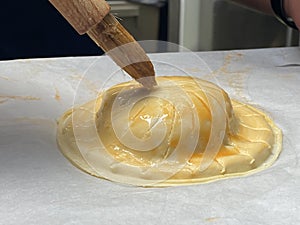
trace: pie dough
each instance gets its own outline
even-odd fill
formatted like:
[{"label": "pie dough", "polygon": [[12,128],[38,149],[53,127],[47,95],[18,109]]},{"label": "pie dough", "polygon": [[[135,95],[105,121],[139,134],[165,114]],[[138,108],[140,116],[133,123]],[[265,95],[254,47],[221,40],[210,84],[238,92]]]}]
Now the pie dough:
[{"label": "pie dough", "polygon": [[158,86],[150,90],[144,88],[134,81],[118,84],[100,94],[98,98],[85,104],[67,111],[58,121],[57,141],[61,152],[77,167],[91,175],[126,184],[141,186],[170,186],[209,182],[225,178],[250,174],[267,168],[276,160],[281,151],[282,135],[280,130],[265,113],[249,105],[230,99],[225,91],[214,84],[197,78],[173,76],[174,77],[157,77]]}]

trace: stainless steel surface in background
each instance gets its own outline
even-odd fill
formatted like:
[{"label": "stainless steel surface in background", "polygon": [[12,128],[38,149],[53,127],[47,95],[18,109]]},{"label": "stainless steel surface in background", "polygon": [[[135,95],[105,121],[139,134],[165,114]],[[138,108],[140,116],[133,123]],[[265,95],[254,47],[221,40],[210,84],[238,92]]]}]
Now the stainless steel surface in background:
[{"label": "stainless steel surface in background", "polygon": [[159,37],[159,9],[153,6],[139,4],[131,3],[127,1],[108,1],[111,7],[112,14],[116,16],[120,21],[129,31],[136,39],[141,40],[149,39],[152,40],[157,40]]},{"label": "stainless steel surface in background", "polygon": [[[211,1],[203,0],[201,6],[200,13],[202,16],[200,19],[200,40],[198,48],[200,50],[232,49],[272,47],[283,46],[287,46],[288,43],[287,36],[289,29],[278,21],[275,17],[266,15],[232,3],[224,0],[215,0]],[[290,44],[296,45],[298,42],[296,31],[291,35]]]},{"label": "stainless steel surface in background", "polygon": [[[296,31],[292,31],[283,25],[274,17],[257,12],[225,0],[172,0],[168,2],[168,41],[176,43],[195,51],[202,50],[215,50],[236,49],[253,48],[272,47],[298,45],[298,36]],[[123,25],[139,40],[158,39],[158,34],[159,24],[163,18],[158,9],[152,6],[141,4],[131,3],[127,1],[110,1],[114,14],[121,17]],[[135,12],[134,14],[126,13],[130,7]]]},{"label": "stainless steel surface in background", "polygon": [[[112,6],[112,12],[120,19],[122,24],[139,40],[167,40],[184,46],[192,50],[205,50],[254,48],[278,46],[285,46],[291,44],[297,45],[296,32],[292,32],[282,25],[273,17],[264,15],[232,4],[224,0],[133,0],[121,1],[112,0],[108,1]],[[80,36],[48,1],[18,1],[3,1],[0,10],[0,24],[3,31],[0,36],[0,60],[27,58],[78,56],[99,55],[104,54],[87,35]],[[154,45],[150,52],[162,52],[170,49]],[[167,7],[161,6],[167,3]]]}]

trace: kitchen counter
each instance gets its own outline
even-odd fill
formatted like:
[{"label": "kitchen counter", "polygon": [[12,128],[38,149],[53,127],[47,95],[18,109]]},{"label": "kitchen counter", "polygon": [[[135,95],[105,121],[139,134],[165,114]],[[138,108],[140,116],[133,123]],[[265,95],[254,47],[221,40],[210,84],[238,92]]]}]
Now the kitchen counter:
[{"label": "kitchen counter", "polygon": [[128,76],[123,74],[108,57],[88,57],[16,60],[0,62],[0,219],[0,224],[120,224],[223,224],[258,224],[262,225],[273,224],[300,224],[300,169],[299,165],[300,149],[300,48],[294,48],[281,48],[219,52],[175,53],[150,54],[158,75],[187,75],[196,76],[215,82],[229,93],[230,97],[255,106],[266,112],[283,131],[283,150],[275,164],[268,169],[250,176],[223,180],[211,183],[183,187],[161,188],[142,188],[121,185],[87,175],[70,164],[59,151],[56,144],[56,119],[67,109],[96,97],[99,91],[121,81],[129,80]]}]

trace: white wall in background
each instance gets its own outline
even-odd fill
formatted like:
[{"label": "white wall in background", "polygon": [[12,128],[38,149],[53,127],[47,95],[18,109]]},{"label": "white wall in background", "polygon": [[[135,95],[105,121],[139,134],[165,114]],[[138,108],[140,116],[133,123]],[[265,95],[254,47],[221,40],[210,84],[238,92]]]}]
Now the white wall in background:
[{"label": "white wall in background", "polygon": [[179,43],[180,45],[192,50],[195,50],[199,49],[199,45],[200,23],[200,18],[201,0],[180,0],[180,11],[179,32]]}]

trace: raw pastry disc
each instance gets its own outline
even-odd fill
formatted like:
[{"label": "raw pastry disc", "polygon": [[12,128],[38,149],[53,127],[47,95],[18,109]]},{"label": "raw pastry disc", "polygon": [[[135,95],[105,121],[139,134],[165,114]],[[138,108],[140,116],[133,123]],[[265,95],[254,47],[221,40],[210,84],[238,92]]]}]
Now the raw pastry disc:
[{"label": "raw pastry disc", "polygon": [[282,136],[281,131],[265,113],[249,105],[229,99],[228,95],[219,87],[209,82],[190,77],[157,77],[159,86],[150,91],[140,87],[135,81],[119,84],[100,94],[98,98],[79,107],[74,108],[66,112],[58,121],[57,142],[62,153],[78,168],[94,176],[122,183],[140,186],[171,186],[201,183],[250,174],[267,168],[273,164],[280,154],[282,145]]}]

